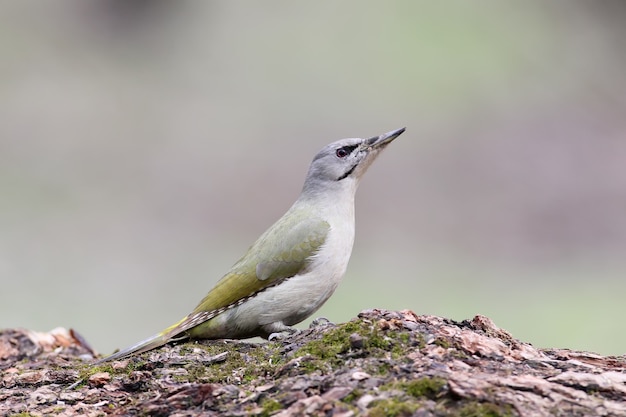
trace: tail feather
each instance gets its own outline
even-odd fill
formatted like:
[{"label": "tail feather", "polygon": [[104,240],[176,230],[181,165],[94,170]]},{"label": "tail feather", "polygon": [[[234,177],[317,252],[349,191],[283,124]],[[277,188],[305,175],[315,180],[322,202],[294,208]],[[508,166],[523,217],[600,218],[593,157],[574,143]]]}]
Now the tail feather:
[{"label": "tail feather", "polygon": [[167,335],[163,333],[159,333],[148,338],[134,345],[119,351],[97,361],[94,363],[96,364],[119,359],[124,358],[131,355],[139,354],[166,344],[171,340]]},{"label": "tail feather", "polygon": [[185,321],[184,319],[179,322],[171,326],[159,333],[154,335],[131,346],[114,353],[95,362],[94,364],[98,364],[127,357],[136,354],[140,354],[164,345],[173,340],[177,336],[187,330],[179,325]]},{"label": "tail feather", "polygon": [[139,354],[164,345],[173,340],[178,336],[185,333],[189,330],[216,317],[219,313],[223,312],[223,309],[196,312],[187,316],[175,324],[169,327],[161,332],[131,346],[95,362],[97,364],[113,360],[121,359],[134,354]]}]

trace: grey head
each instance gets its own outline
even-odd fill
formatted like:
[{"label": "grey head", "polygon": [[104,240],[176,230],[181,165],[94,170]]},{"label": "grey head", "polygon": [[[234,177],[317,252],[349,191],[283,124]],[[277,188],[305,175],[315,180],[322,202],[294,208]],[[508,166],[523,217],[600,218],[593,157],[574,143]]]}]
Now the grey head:
[{"label": "grey head", "polygon": [[388,144],[405,131],[405,127],[366,139],[358,138],[351,138],[339,140],[324,147],[314,158],[309,169],[303,190],[303,195],[313,195],[331,189],[343,189],[347,187],[355,190],[359,180],[377,156]]}]

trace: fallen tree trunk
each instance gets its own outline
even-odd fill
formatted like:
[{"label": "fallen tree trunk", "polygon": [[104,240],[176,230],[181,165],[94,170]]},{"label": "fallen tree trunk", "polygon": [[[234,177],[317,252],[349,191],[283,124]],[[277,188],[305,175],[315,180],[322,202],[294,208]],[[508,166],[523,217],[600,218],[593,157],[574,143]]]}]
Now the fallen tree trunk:
[{"label": "fallen tree trunk", "polygon": [[539,349],[517,340],[482,315],[461,323],[435,316],[418,316],[410,311],[375,310],[362,311],[355,320],[340,325],[324,324],[277,342],[257,343],[227,340],[193,342],[167,346],[126,360],[93,366],[93,350],[74,332],[60,329],[45,334],[13,329],[0,332],[0,415],[117,416],[135,415],[154,416],[242,416],[247,415],[274,416],[354,416],[626,416],[626,357],[607,357],[564,349]]}]

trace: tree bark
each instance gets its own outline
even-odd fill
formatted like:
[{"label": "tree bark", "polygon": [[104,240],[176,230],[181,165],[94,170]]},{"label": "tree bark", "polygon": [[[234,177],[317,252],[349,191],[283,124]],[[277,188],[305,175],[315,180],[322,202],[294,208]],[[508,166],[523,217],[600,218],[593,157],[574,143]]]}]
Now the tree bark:
[{"label": "tree bark", "polygon": [[180,343],[117,362],[92,365],[95,353],[76,332],[58,328],[46,334],[13,328],[0,332],[0,415],[115,416],[303,416],[616,416],[626,416],[626,356],[610,357],[565,349],[539,349],[515,339],[483,315],[462,322],[431,316],[419,316],[410,311],[390,311],[375,309],[364,311],[350,322],[338,325],[325,323],[276,342],[253,343],[245,341],[221,340]]}]

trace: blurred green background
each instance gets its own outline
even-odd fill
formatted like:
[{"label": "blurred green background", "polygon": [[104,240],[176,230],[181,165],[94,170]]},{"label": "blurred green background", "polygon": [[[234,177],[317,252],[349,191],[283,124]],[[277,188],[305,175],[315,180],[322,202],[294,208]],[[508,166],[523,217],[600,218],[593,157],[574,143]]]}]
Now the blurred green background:
[{"label": "blurred green background", "polygon": [[626,353],[626,50],[626,3],[621,1],[449,2],[405,1],[385,2],[99,1],[66,1],[0,3],[0,327],[22,327],[43,331],[58,326],[75,328],[102,353],[136,342],[184,316],[257,237],[288,208],[298,194],[310,160],[323,145],[343,137],[369,137],[406,125],[407,131],[382,155],[363,180],[357,198],[357,236],[350,267],[341,287],[317,315],[341,323],[367,308],[407,309],[461,320],[483,313],[518,338],[541,347],[565,347],[609,354]]}]

